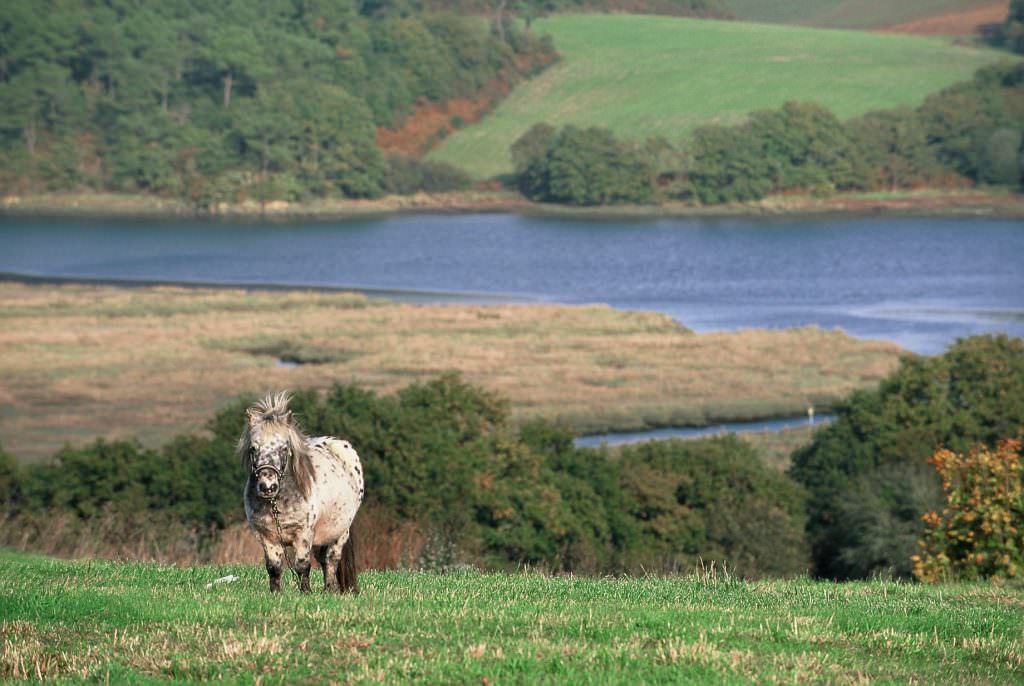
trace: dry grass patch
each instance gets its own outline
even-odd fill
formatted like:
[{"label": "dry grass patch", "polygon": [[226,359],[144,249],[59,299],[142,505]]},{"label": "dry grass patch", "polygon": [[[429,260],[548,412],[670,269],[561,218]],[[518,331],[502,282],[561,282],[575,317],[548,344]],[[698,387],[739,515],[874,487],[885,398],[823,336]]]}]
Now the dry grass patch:
[{"label": "dry grass patch", "polygon": [[827,405],[856,388],[871,387],[897,367],[900,350],[892,344],[856,340],[840,332],[811,328],[777,331],[758,330],[695,335],[664,314],[620,311],[605,306],[511,305],[414,305],[373,301],[357,295],[295,291],[255,292],[227,289],[147,288],[133,289],[81,285],[49,286],[4,283],[0,285],[0,430],[4,447],[24,459],[48,456],[65,443],[80,443],[101,435],[114,438],[137,436],[153,446],[178,433],[199,431],[216,410],[238,395],[283,388],[327,387],[334,383],[357,383],[383,393],[457,369],[469,381],[509,398],[514,419],[542,416],[561,420],[580,430],[602,430],[803,413],[808,404]]}]

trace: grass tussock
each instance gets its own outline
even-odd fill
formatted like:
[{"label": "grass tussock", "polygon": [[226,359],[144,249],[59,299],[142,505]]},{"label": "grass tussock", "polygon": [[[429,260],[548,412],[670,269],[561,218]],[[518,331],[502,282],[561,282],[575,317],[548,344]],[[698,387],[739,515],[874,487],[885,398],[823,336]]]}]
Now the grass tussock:
[{"label": "grass tussock", "polygon": [[[85,520],[67,511],[52,511],[0,517],[0,547],[66,559],[98,559],[152,563],[184,567],[202,564],[241,565],[262,564],[263,552],[257,539],[245,521],[219,529],[213,527],[201,530],[159,513],[128,514],[109,512]],[[437,564],[438,546],[436,539],[413,521],[399,521],[382,509],[370,503],[362,507],[353,529],[360,569],[441,569],[447,564]]]},{"label": "grass tussock", "polygon": [[[603,578],[552,577],[534,573],[486,574],[465,570],[447,573],[364,572],[358,596],[299,595],[292,585],[273,597],[266,590],[266,575],[260,565],[175,567],[95,561],[68,562],[0,551],[0,679],[132,682],[156,680],[286,683],[541,683],[1016,683],[1024,669],[1024,590],[980,585],[934,587],[886,582],[836,584],[803,580],[745,582],[719,569],[698,568],[694,573],[671,578]],[[210,580],[232,573],[239,581],[206,588]]]},{"label": "grass tussock", "polygon": [[808,405],[826,406],[856,389],[873,386],[897,367],[900,350],[892,344],[855,340],[840,332],[809,328],[777,331],[759,330],[695,335],[662,313],[617,311],[605,306],[512,305],[417,305],[380,302],[349,294],[196,289],[165,287],[132,289],[82,285],[48,286],[1,283],[0,314],[0,431],[5,449],[26,460],[49,456],[65,443],[80,444],[102,435],[111,438],[137,437],[152,446],[180,433],[193,433],[228,400],[244,393],[355,382],[383,393],[457,369],[468,381],[508,398],[516,421],[538,416],[559,420],[583,432],[804,413]]}]

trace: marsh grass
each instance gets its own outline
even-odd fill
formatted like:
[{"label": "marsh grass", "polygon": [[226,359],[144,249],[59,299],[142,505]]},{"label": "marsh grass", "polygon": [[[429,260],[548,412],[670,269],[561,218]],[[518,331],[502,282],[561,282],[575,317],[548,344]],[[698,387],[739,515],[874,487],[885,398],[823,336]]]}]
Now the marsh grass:
[{"label": "marsh grass", "polygon": [[[623,683],[1018,683],[1024,667],[1024,591],[985,585],[927,586],[876,581],[842,584],[804,580],[745,582],[716,568],[699,568],[685,577],[603,578],[551,577],[535,573],[487,574],[466,570],[444,574],[396,571],[363,573],[359,596],[300,595],[290,583],[280,595],[267,594],[265,573],[259,565],[172,567],[150,564],[57,560],[0,551],[0,679],[80,682],[223,681],[230,683]],[[231,574],[239,581],[205,588],[210,581]]]},{"label": "marsh grass", "polygon": [[[579,431],[599,431],[802,414],[810,403],[822,409],[857,388],[872,387],[897,367],[900,349],[889,343],[856,340],[840,332],[813,328],[694,334],[664,314],[619,311],[603,306],[511,305],[414,305],[373,301],[357,295],[291,291],[259,292],[161,287],[132,289],[83,285],[47,286],[0,282],[0,442],[21,459],[45,458],[66,443],[79,444],[98,436],[113,438],[139,437],[153,447],[178,434],[199,432],[218,409],[238,396],[285,388],[325,388],[335,383],[356,383],[383,393],[456,369],[469,381],[508,398],[514,421],[540,416],[559,421]],[[285,356],[302,365],[280,366]]]}]

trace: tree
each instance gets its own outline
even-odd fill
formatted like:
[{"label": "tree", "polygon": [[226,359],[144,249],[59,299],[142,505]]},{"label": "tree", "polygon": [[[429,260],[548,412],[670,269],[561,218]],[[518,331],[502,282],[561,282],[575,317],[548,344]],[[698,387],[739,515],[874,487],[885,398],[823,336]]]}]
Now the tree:
[{"label": "tree", "polygon": [[973,82],[959,84],[927,98],[919,111],[919,119],[926,132],[929,144],[942,164],[956,173],[974,180],[981,180],[985,161],[987,144],[993,132],[1003,126],[1013,125],[1007,115],[1005,101],[996,85],[977,79]]},{"label": "tree", "polygon": [[1011,0],[1007,18],[1004,23],[1001,32],[1004,45],[1014,52],[1019,53],[1024,53],[1024,0]]},{"label": "tree", "polygon": [[250,88],[254,87],[258,81],[258,76],[269,76],[269,71],[261,68],[263,52],[253,33],[239,25],[212,26],[203,55],[219,75],[223,87],[222,104],[224,109],[230,108],[233,91],[237,81],[245,81]]},{"label": "tree", "polygon": [[73,100],[75,92],[71,85],[67,69],[53,63],[43,63],[21,70],[7,82],[0,84],[0,98],[4,103],[3,113],[0,126],[9,130],[20,130],[29,157],[33,159],[37,156],[39,140],[45,131],[54,129],[59,126],[74,107]]},{"label": "tree", "polygon": [[926,582],[1018,577],[1024,570],[1024,466],[1021,460],[1019,440],[1005,440],[992,449],[985,446],[976,447],[966,454],[959,454],[945,449],[937,451],[929,461],[941,476],[946,502],[941,512],[929,511],[923,517],[926,529],[920,542],[921,554],[913,556],[915,577]]},{"label": "tree", "polygon": [[850,130],[850,138],[857,144],[862,165],[860,175],[866,188],[881,188],[893,190],[927,184],[937,181],[949,172],[942,167],[933,150],[928,145],[926,134],[914,110],[905,107],[888,110],[871,112],[851,120],[847,125]]},{"label": "tree", "polygon": [[[519,177],[520,189],[532,199],[578,205],[590,205],[649,202],[653,198],[654,184],[654,170],[640,151],[618,142],[609,130],[595,127],[583,129],[568,125],[551,141],[551,131],[543,124],[534,127],[516,142],[514,154],[525,167]],[[544,144],[550,140],[546,151],[541,153]]]},{"label": "tree", "polygon": [[700,202],[708,204],[752,200],[762,198],[772,190],[772,171],[765,158],[759,152],[760,143],[749,124],[732,127],[713,125],[700,127],[695,130],[690,146],[690,165],[686,172],[691,191]]},{"label": "tree", "polygon": [[985,142],[979,170],[979,179],[987,183],[1011,186],[1018,186],[1022,179],[1021,153],[1024,140],[1021,129],[1005,127],[994,130]]}]

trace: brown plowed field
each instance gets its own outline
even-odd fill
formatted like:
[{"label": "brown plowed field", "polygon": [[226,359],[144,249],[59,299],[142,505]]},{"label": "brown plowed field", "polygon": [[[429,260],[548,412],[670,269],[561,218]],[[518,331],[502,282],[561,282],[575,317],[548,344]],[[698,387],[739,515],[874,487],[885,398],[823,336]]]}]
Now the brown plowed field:
[{"label": "brown plowed field", "polygon": [[985,26],[1004,22],[1008,14],[1009,0],[1001,0],[982,7],[949,13],[891,26],[879,29],[884,32],[926,35],[970,35],[980,33]]}]

